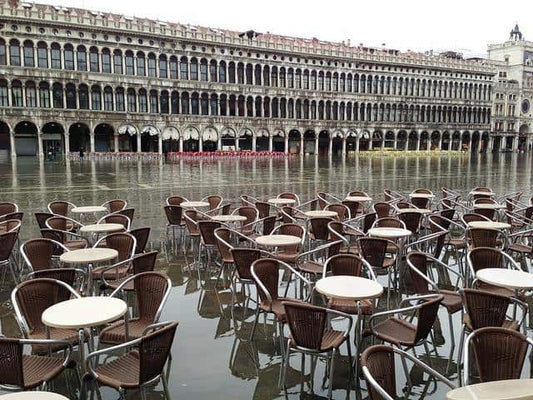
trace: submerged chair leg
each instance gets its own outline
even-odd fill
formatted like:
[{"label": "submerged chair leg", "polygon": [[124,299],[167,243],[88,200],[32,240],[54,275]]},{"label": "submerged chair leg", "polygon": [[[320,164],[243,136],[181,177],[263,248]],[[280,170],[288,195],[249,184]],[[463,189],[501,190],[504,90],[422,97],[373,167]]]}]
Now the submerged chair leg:
[{"label": "submerged chair leg", "polygon": [[330,368],[329,381],[328,398],[331,399],[332,395],[333,385],[334,369],[335,355],[337,350],[335,349],[332,350],[331,357]]}]

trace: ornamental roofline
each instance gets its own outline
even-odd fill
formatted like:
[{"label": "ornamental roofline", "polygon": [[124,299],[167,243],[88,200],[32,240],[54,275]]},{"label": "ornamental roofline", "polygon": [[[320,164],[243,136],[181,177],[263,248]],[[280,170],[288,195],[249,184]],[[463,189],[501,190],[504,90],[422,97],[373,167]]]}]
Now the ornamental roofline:
[{"label": "ornamental roofline", "polygon": [[365,46],[361,44],[354,46],[350,45],[350,41],[344,42],[323,41],[317,38],[304,38],[267,33],[259,33],[252,30],[244,32],[149,19],[93,10],[12,0],[0,0],[0,17],[8,17],[13,20],[37,21],[48,24],[76,26],[94,30],[99,29],[118,32],[155,35],[170,40],[194,41],[231,46],[242,46],[248,49],[299,54],[305,57],[337,57],[361,62],[368,61],[411,65],[416,62],[417,66],[445,69],[459,69],[470,72],[492,74],[494,69],[490,61],[484,59],[470,60],[448,58],[409,50],[402,52],[398,50]]}]

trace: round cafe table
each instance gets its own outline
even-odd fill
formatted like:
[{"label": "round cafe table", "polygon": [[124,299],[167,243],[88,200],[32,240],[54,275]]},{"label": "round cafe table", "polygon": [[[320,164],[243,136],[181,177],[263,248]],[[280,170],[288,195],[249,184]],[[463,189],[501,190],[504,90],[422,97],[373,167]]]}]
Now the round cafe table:
[{"label": "round cafe table", "polygon": [[72,213],[81,214],[91,213],[108,212],[108,208],[101,206],[82,206],[80,207],[75,207],[70,210]]},{"label": "round cafe table", "polygon": [[92,224],[86,225],[80,228],[80,232],[85,233],[98,233],[96,234],[105,233],[109,233],[116,232],[124,230],[124,226],[122,224],[112,223],[102,223],[100,224]]},{"label": "round cafe table", "polygon": [[395,239],[407,237],[411,236],[412,232],[409,230],[401,228],[376,227],[378,228],[372,228],[368,230],[368,235],[374,237],[378,237],[388,239]]},{"label": "round cafe table", "polygon": [[313,218],[314,217],[329,217],[333,218],[338,216],[337,212],[332,211],[328,210],[310,210],[312,211],[308,211],[304,212],[305,216]]},{"label": "round cafe table", "polygon": [[468,226],[472,228],[493,229],[502,230],[511,228],[511,225],[507,223],[503,222],[489,221],[473,221],[468,223]]},{"label": "round cafe table", "polygon": [[118,251],[114,249],[97,247],[95,248],[80,249],[67,252],[60,255],[60,261],[66,264],[73,264],[87,266],[88,272],[88,277],[87,290],[90,294],[92,290],[92,268],[93,264],[112,260],[118,256]]},{"label": "round cafe table", "polygon": [[505,209],[506,207],[505,205],[494,203],[488,204],[483,203],[479,204],[473,204],[472,208],[473,207],[475,209],[483,209],[496,210]]},{"label": "round cafe table", "polygon": [[2,395],[0,395],[0,400],[68,400],[68,398],[59,394],[53,392],[41,391],[22,391],[24,392],[19,392]]},{"label": "round cafe table", "polygon": [[279,234],[274,234],[270,235],[258,236],[255,240],[257,244],[262,246],[269,247],[279,247],[296,245],[301,243],[302,239],[296,236]]},{"label": "round cafe table", "polygon": [[348,196],[344,199],[348,201],[361,202],[369,202],[373,200],[372,197],[366,196]]},{"label": "round cafe table", "polygon": [[432,199],[436,196],[434,194],[422,193],[412,193],[408,195],[410,196],[408,197],[413,198],[421,198],[428,199]]},{"label": "round cafe table", "polygon": [[209,207],[209,203],[204,201],[185,201],[181,203],[180,204],[181,207],[190,208],[194,208]]},{"label": "round cafe table", "polygon": [[235,223],[239,222],[246,221],[246,217],[245,216],[237,215],[215,215],[211,217],[212,220],[220,222],[226,222]]},{"label": "round cafe table", "polygon": [[477,271],[476,276],[480,281],[493,285],[518,290],[528,290],[533,288],[533,274],[522,271],[503,268],[485,268]]},{"label": "round cafe table", "polygon": [[268,203],[272,204],[276,206],[279,206],[292,205],[296,203],[296,200],[292,199],[278,198],[270,198],[272,199],[268,199]]},{"label": "round cafe table", "polygon": [[413,208],[402,208],[398,210],[398,213],[402,214],[403,213],[414,213],[427,214],[431,214],[432,212],[433,211],[429,209]]},{"label": "round cafe table", "polygon": [[476,191],[470,191],[469,194],[470,196],[474,196],[479,195],[489,196],[491,197],[495,195],[496,194],[492,192]]},{"label": "round cafe table", "polygon": [[[85,342],[85,329],[100,326],[118,319],[126,314],[127,310],[127,304],[122,300],[114,297],[94,296],[71,299],[54,304],[45,310],[41,317],[42,323],[48,327],[63,329],[79,329],[80,344]],[[80,360],[84,366],[85,359],[84,346],[79,345],[80,356]]]},{"label": "round cafe table", "polygon": [[470,385],[454,389],[448,392],[446,396],[446,400],[533,400],[533,379],[514,379],[510,380],[504,380],[487,382]]}]

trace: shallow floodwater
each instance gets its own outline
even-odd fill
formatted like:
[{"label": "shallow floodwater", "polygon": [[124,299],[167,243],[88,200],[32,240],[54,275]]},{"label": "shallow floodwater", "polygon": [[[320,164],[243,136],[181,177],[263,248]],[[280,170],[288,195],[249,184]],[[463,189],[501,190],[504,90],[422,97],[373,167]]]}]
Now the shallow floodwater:
[{"label": "shallow floodwater", "polygon": [[[272,399],[286,396],[278,388],[278,378],[281,359],[272,320],[259,324],[254,341],[247,341],[253,321],[254,303],[236,307],[232,314],[230,291],[220,285],[215,289],[214,283],[215,271],[203,273],[200,278],[186,267],[192,262],[192,252],[184,254],[181,246],[175,246],[166,238],[163,205],[167,196],[180,195],[195,201],[210,194],[220,194],[228,201],[236,203],[240,194],[249,194],[263,199],[285,191],[297,192],[303,201],[311,199],[318,190],[343,196],[350,190],[363,189],[376,199],[382,199],[382,189],[387,188],[407,192],[418,187],[425,187],[437,192],[444,186],[465,190],[477,186],[489,186],[498,194],[519,190],[530,197],[532,180],[532,156],[522,154],[455,155],[432,156],[416,155],[403,157],[385,156],[363,156],[340,159],[317,158],[311,156],[282,159],[184,161],[171,164],[159,162],[141,164],[113,161],[53,162],[22,158],[13,163],[0,164],[0,201],[14,201],[25,214],[21,236],[25,239],[40,236],[32,213],[45,210],[48,202],[58,199],[71,201],[77,205],[97,205],[114,198],[126,199],[131,207],[135,208],[134,227],[152,226],[149,248],[160,250],[157,268],[167,273],[173,281],[173,288],[161,320],[176,319],[180,322],[173,347],[173,358],[169,373],[169,385],[173,399]],[[305,374],[301,374],[300,356],[293,356],[288,376],[288,398],[326,398],[328,381],[325,377],[325,362],[318,360],[314,381],[311,383],[310,360],[305,361]],[[431,353],[431,364],[452,380],[457,381],[455,366],[457,346],[450,366],[447,359],[450,348],[449,331],[446,312],[440,311],[435,338],[437,354]],[[445,386],[427,380],[419,369],[409,370],[414,387],[409,398],[443,399],[447,390]],[[367,392],[347,385],[348,367],[345,358],[336,365],[333,398],[367,398]],[[8,301],[12,283],[6,282],[0,292],[2,303],[0,315],[2,333],[8,336],[20,335]],[[162,399],[162,389],[161,385],[149,389],[149,399]],[[118,399],[116,392],[104,388],[103,399]],[[456,340],[460,329],[459,314],[454,316]],[[59,381],[54,389],[66,394],[65,386]],[[400,389],[406,381],[401,377],[398,382]],[[130,398],[141,398],[137,393],[132,392]],[[523,373],[529,376],[530,371],[528,366]],[[345,346],[340,353],[347,355]]]}]

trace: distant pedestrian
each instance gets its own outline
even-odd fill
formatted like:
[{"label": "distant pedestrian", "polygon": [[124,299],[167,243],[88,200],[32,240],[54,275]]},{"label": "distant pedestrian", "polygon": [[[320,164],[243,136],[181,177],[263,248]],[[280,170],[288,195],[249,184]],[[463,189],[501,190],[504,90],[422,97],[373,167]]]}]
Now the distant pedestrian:
[{"label": "distant pedestrian", "polygon": [[84,158],[84,147],[80,147],[79,154],[80,160],[81,162]]}]

